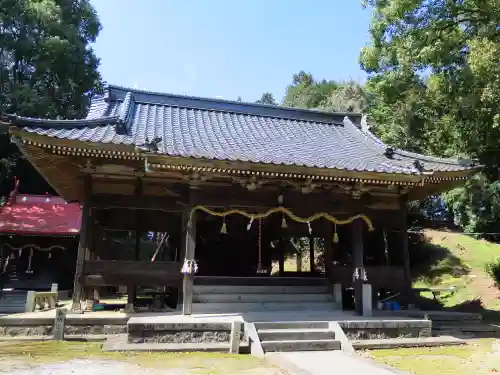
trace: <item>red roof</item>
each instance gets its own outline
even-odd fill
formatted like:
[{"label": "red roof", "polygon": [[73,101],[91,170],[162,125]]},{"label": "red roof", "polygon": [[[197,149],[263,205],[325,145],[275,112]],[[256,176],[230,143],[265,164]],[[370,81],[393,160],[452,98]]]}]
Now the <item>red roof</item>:
[{"label": "red roof", "polygon": [[0,208],[0,233],[43,235],[78,235],[80,230],[82,212],[80,204],[74,203],[68,203],[59,197],[34,195],[19,194],[17,189],[18,183],[16,181],[16,188],[12,192],[6,204]]}]

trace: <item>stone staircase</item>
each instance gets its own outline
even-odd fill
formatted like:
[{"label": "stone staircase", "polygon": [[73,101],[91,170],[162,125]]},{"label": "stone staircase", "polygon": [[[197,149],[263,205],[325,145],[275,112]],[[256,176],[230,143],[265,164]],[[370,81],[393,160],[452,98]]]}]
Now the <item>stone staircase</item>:
[{"label": "stone staircase", "polygon": [[27,291],[9,291],[3,290],[5,291],[0,291],[0,314],[10,314],[21,313],[25,311],[26,300],[27,296]]},{"label": "stone staircase", "polygon": [[333,297],[329,290],[327,280],[312,278],[231,278],[203,278],[196,278],[193,293],[193,313],[241,313],[255,311],[273,311],[282,310],[286,311],[309,310],[327,310],[341,309],[340,304],[335,302]]},{"label": "stone staircase", "polygon": [[318,351],[341,350],[341,342],[335,339],[335,332],[329,329],[329,322],[313,321],[302,322],[298,321],[288,322],[258,322],[254,323],[262,347],[265,352],[306,351]]}]

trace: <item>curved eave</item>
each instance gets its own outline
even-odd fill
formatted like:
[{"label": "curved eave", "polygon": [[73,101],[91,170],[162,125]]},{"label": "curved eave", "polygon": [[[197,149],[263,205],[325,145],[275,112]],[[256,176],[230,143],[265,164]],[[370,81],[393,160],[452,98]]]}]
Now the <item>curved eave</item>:
[{"label": "curved eave", "polygon": [[[171,169],[176,170],[206,172],[214,172],[226,174],[249,175],[255,175],[265,177],[275,177],[304,179],[310,178],[324,182],[331,181],[354,182],[381,184],[421,185],[432,180],[435,174],[419,174],[387,173],[364,171],[306,167],[293,165],[285,165],[263,164],[223,160],[199,159],[171,156],[145,152],[128,145],[95,143],[63,139],[59,139],[27,132],[14,126],[10,128],[10,133],[26,144],[49,149],[55,154],[60,155],[116,159],[134,160],[143,164],[146,160],[150,167],[158,171]],[[445,180],[453,179],[458,180],[466,179],[476,171],[470,170],[446,172],[439,173],[436,179]]]},{"label": "curved eave", "polygon": [[[477,166],[470,160],[465,160],[449,158],[444,158],[420,154],[389,146],[369,130],[370,129],[366,127],[359,129],[360,134],[364,135],[365,139],[372,143],[372,146],[385,153],[390,150],[392,154],[406,159],[410,162],[421,164],[423,168],[422,171],[423,174],[427,173],[432,174],[437,178],[441,174],[446,174],[458,172],[465,172],[479,168],[479,170],[483,168],[483,166]],[[439,169],[432,168],[426,169],[426,163],[442,166],[443,167]]]}]

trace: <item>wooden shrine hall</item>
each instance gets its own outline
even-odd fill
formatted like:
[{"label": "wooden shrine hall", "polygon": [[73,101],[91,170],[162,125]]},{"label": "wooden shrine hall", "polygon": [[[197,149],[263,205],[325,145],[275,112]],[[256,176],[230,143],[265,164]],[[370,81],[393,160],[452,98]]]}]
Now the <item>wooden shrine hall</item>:
[{"label": "wooden shrine hall", "polygon": [[[306,278],[323,279],[330,285],[339,284],[343,289],[354,288],[355,309],[361,312],[363,284],[370,284],[374,291],[384,289],[408,295],[411,280],[405,205],[409,201],[423,198],[457,186],[474,174],[479,167],[468,161],[425,156],[390,147],[371,133],[364,117],[355,113],[332,113],[149,92],[109,85],[104,96],[94,100],[86,119],[68,120],[33,119],[10,115],[3,120],[8,123],[11,136],[28,159],[65,201],[77,201],[83,203],[83,216],[74,283],[73,308],[78,311],[82,300],[97,295],[102,287],[127,286],[129,307],[134,305],[139,287],[163,287],[177,295],[184,314],[192,314],[193,285],[213,279],[220,283],[238,278],[272,283],[277,278]],[[310,269],[285,270],[285,260],[301,243],[310,246]]]}]

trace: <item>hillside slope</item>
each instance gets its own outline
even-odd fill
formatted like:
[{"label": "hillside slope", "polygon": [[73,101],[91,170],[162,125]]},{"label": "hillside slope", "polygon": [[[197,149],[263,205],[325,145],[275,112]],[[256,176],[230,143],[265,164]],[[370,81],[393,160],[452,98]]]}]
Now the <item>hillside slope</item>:
[{"label": "hillside slope", "polygon": [[[486,264],[500,255],[500,245],[483,240],[477,240],[471,237],[458,233],[430,230],[425,230],[425,236],[434,247],[442,249],[446,255],[436,263],[429,267],[427,274],[415,280],[414,287],[431,286],[456,286],[456,292],[452,294],[446,294],[440,297],[440,302],[446,307],[453,307],[473,301],[481,301],[484,309],[500,311],[500,291],[494,284],[492,280],[485,270]],[[423,296],[432,298],[432,296],[423,294]]]}]

